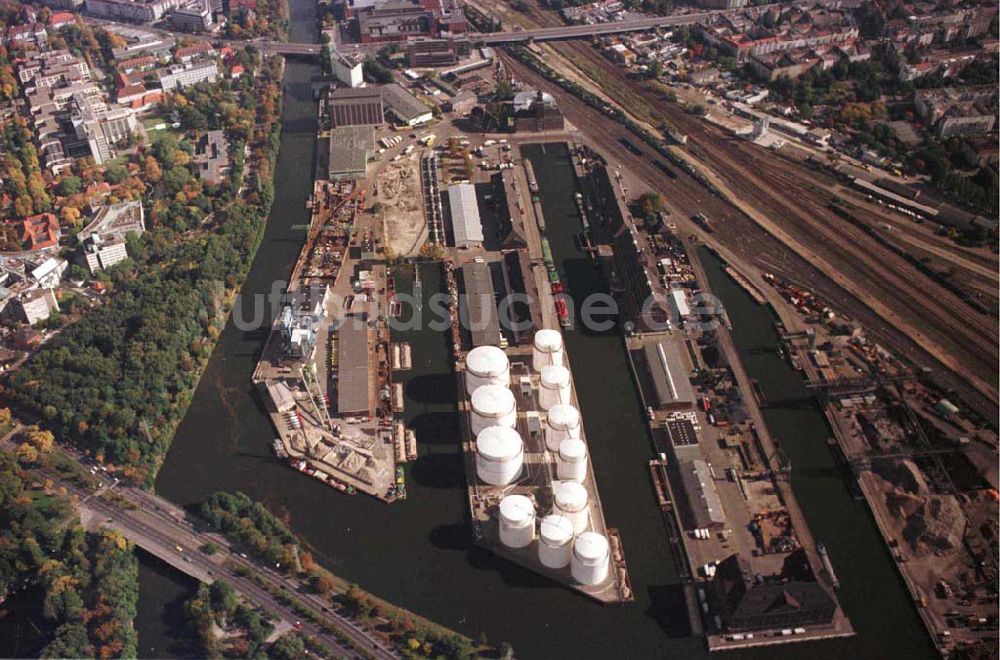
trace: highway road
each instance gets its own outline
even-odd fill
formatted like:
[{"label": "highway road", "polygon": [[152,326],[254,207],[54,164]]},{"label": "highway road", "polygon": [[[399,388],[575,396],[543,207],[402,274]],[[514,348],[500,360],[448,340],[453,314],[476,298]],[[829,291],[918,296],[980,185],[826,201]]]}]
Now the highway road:
[{"label": "highway road", "polygon": [[[133,508],[117,504],[70,483],[63,482],[69,492],[79,497],[78,508],[99,525],[114,529],[143,549],[202,581],[224,580],[246,599],[288,622],[298,622],[301,618],[291,607],[280,602],[270,591],[283,592],[307,609],[319,620],[335,628],[356,646],[351,648],[321,627],[303,619],[298,625],[302,632],[314,636],[339,657],[391,659],[399,657],[357,624],[334,611],[330,603],[297,581],[270,567],[264,566],[241,555],[220,535],[200,528],[191,522],[184,510],[162,498],[136,488],[105,480],[96,474],[101,482],[100,494],[112,490]],[[210,556],[199,550],[208,541],[218,546],[218,551]],[[237,572],[253,576],[267,584],[270,590],[264,588],[253,579]]]}]

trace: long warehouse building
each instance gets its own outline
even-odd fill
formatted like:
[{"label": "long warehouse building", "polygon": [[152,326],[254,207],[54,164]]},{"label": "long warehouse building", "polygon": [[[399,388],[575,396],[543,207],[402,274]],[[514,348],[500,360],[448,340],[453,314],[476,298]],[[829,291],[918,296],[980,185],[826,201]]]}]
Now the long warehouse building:
[{"label": "long warehouse building", "polygon": [[470,333],[473,347],[486,345],[499,346],[501,337],[497,308],[489,265],[481,262],[474,262],[464,265],[462,270],[466,294],[461,307],[461,320]]},{"label": "long warehouse building", "polygon": [[370,379],[368,349],[368,333],[367,324],[363,317],[352,315],[345,317],[338,330],[338,357],[337,412],[341,415],[367,415],[370,411]]},{"label": "long warehouse building", "polygon": [[652,381],[659,409],[685,409],[694,405],[695,395],[688,376],[686,367],[676,341],[666,339],[647,343],[644,348],[645,359]]},{"label": "long warehouse building", "polygon": [[484,239],[475,188],[472,184],[466,183],[449,185],[448,190],[449,205],[455,240],[455,246],[461,248],[481,245]]}]

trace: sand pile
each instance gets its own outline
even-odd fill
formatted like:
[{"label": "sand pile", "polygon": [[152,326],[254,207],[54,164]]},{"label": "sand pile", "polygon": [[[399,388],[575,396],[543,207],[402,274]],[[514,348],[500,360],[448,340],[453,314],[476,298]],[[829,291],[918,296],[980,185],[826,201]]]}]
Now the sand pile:
[{"label": "sand pile", "polygon": [[925,478],[917,466],[909,460],[880,464],[873,470],[881,480],[887,510],[893,517],[894,523],[916,557],[952,552],[960,547],[966,523],[964,515],[956,498],[950,495],[931,495]]}]

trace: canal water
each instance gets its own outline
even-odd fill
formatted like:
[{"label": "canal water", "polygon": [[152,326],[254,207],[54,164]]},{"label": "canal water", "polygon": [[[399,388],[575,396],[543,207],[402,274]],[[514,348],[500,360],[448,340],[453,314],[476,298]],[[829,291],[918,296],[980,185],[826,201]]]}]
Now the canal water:
[{"label": "canal water", "polygon": [[[183,505],[194,506],[213,490],[243,491],[278,514],[307,542],[315,558],[333,571],[372,592],[476,638],[511,642],[520,657],[693,657],[705,655],[701,641],[687,637],[687,621],[646,465],[652,452],[637,394],[628,372],[623,344],[614,330],[603,334],[569,331],[566,340],[608,524],[620,530],[637,600],[621,608],[605,608],[471,545],[455,402],[457,397],[445,333],[425,329],[396,333],[395,339],[412,343],[414,368],[405,374],[406,420],[417,430],[420,458],[406,468],[408,500],[388,506],[363,496],[349,497],[292,470],[270,454],[274,432],[250,377],[269,328],[269,320],[257,331],[245,332],[227,324],[156,482],[157,492]],[[866,610],[870,624],[864,637],[848,643],[816,645],[807,652],[825,657],[888,657],[908,648],[919,655],[921,635],[884,555],[877,553],[878,544],[855,530],[872,528],[863,509],[845,496],[843,485],[823,470],[825,432],[815,411],[793,411],[775,428],[804,479],[813,469],[835,495],[819,492],[806,509],[810,519],[823,518],[816,533],[827,542],[852,602]],[[290,61],[287,68],[282,143],[276,174],[276,198],[264,239],[243,290],[244,319],[251,316],[254,295],[268,294],[274,281],[288,278],[303,240],[316,130],[316,110],[309,83],[320,72],[317,65]],[[579,227],[573,200],[573,174],[563,146],[529,148],[538,179],[552,247],[564,277],[575,296],[601,288],[602,278],[572,240]],[[171,640],[171,618],[163,614],[189,585],[142,563],[139,635],[162,653],[184,646]],[[310,0],[292,0],[292,38],[297,41],[314,38],[315,18]],[[431,294],[445,290],[440,266],[426,263],[420,270],[425,311]],[[413,269],[397,272],[399,291],[412,289]],[[754,654],[801,657],[805,647]],[[820,423],[806,439],[809,418]],[[735,324],[742,323],[736,307],[729,312]],[[768,375],[755,374],[766,388],[771,386]],[[768,313],[755,310],[766,326]],[[762,367],[781,370],[781,363]]]},{"label": "canal water", "polygon": [[[791,485],[815,538],[825,544],[841,585],[837,596],[858,633],[854,638],[816,643],[808,651],[811,656],[835,658],[853,657],[874,658],[935,658],[931,643],[865,503],[852,498],[826,441],[831,433],[823,413],[814,402],[763,410],[768,427],[791,461]],[[774,328],[776,318],[769,308],[759,305],[724,272],[724,262],[704,247],[699,252],[713,293],[723,301],[733,327],[733,337],[749,375],[758,380],[766,399],[774,401],[802,399],[809,396],[802,377],[777,352],[781,342]],[[785,653],[778,651],[767,654],[792,658],[806,652],[803,647],[793,646]]]}]

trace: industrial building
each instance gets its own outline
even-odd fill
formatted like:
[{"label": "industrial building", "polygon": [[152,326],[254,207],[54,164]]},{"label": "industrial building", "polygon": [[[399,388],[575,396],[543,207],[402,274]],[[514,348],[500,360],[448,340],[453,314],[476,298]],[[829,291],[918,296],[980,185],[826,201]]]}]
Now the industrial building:
[{"label": "industrial building", "polygon": [[631,324],[639,331],[646,329],[663,329],[669,325],[669,311],[664,301],[658,295],[648,271],[646,254],[640,247],[638,239],[631,227],[623,224],[621,229],[611,240],[613,255],[612,260],[615,286],[613,290],[619,305],[619,314],[622,321]]},{"label": "industrial building", "polygon": [[539,90],[518,92],[513,99],[513,116],[514,132],[521,132],[562,131],[565,126],[565,120],[555,101],[554,97]]},{"label": "industrial building", "polygon": [[460,184],[453,184],[448,187],[448,196],[456,247],[462,248],[481,245],[484,239],[474,184],[462,183]]},{"label": "industrial building", "polygon": [[657,341],[647,342],[644,347],[644,357],[655,395],[658,409],[665,410],[675,410],[688,409],[694,405],[695,397],[688,375],[688,369],[684,361],[676,341],[668,337]]},{"label": "industrial building", "polygon": [[466,293],[462,300],[460,314],[463,327],[468,329],[473,347],[488,345],[500,347],[501,335],[491,273],[488,264],[481,262],[471,262],[462,267],[462,271]]},{"label": "industrial building", "polygon": [[329,48],[331,69],[338,81],[350,88],[357,88],[363,86],[363,63],[361,58],[356,57],[352,54],[340,52],[336,46],[331,44]]},{"label": "industrial building", "polygon": [[304,310],[287,305],[282,309],[279,326],[281,335],[283,352],[286,356],[297,359],[311,359],[315,347],[317,318],[308,310]]},{"label": "industrial building", "polygon": [[735,553],[718,564],[711,585],[712,609],[719,613],[724,631],[729,632],[762,631],[831,624],[836,610],[836,601],[817,581],[803,549],[798,549],[785,559],[781,572],[777,575],[767,576],[755,575],[746,559]]},{"label": "industrial building", "polygon": [[412,67],[438,67],[456,64],[461,59],[470,55],[471,51],[471,45],[469,40],[464,38],[451,39],[421,39],[409,41],[406,47],[408,65]]},{"label": "industrial building", "polygon": [[328,113],[331,127],[352,126],[376,126],[384,123],[384,115],[381,91],[376,87],[369,88],[345,88],[331,89],[328,96],[327,103]]},{"label": "industrial building", "polygon": [[725,525],[726,518],[722,503],[714,484],[711,469],[706,461],[701,459],[690,461],[680,461],[678,466],[684,493],[688,503],[688,511],[691,520],[686,521],[692,529],[719,528]]},{"label": "industrial building", "polygon": [[392,83],[382,86],[382,99],[387,109],[396,119],[400,123],[411,127],[428,122],[434,117],[430,108],[397,83]]},{"label": "industrial building", "polygon": [[368,159],[374,148],[374,128],[370,126],[358,125],[354,126],[340,126],[330,131],[328,161],[328,178],[335,181],[363,179],[366,175]]},{"label": "industrial building", "polygon": [[412,0],[335,0],[334,11],[340,20],[355,20],[355,27],[361,43],[400,41],[423,37],[446,37],[464,34],[468,26],[463,11],[457,2],[446,0],[435,2]]},{"label": "industrial building", "polygon": [[349,315],[344,318],[337,331],[338,353],[337,412],[342,416],[364,416],[370,412],[370,378],[367,322],[361,316]]}]

